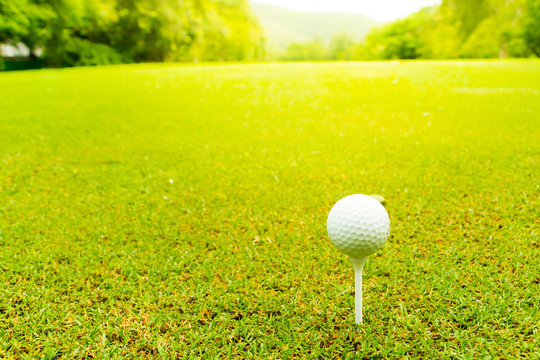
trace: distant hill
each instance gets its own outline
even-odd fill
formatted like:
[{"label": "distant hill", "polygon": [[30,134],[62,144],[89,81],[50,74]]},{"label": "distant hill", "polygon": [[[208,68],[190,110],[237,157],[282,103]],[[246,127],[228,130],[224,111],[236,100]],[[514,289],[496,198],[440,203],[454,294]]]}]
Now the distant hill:
[{"label": "distant hill", "polygon": [[346,33],[356,38],[356,40],[362,40],[373,27],[380,25],[377,21],[365,16],[353,14],[335,13],[301,12],[277,7],[252,1],[251,6],[254,13],[259,19],[260,23],[266,34],[267,41],[269,48],[277,50],[284,50],[291,42],[306,42],[315,38],[319,38],[326,41],[331,39],[332,36],[337,33]]}]

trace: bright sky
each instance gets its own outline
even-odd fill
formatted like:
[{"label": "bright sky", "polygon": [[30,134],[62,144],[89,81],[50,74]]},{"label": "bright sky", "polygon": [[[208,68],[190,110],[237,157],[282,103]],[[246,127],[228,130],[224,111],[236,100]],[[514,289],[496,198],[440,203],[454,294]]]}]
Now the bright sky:
[{"label": "bright sky", "polygon": [[361,14],[382,22],[389,21],[404,17],[426,6],[440,4],[441,0],[252,0],[255,2],[264,3],[290,9],[302,11],[331,12],[340,12]]}]

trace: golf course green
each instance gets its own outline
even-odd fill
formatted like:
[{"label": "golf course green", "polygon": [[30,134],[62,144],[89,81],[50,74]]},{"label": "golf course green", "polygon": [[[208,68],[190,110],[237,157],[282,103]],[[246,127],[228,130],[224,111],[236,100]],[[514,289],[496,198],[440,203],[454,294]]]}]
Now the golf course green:
[{"label": "golf course green", "polygon": [[[247,359],[340,358],[509,359],[537,357],[540,338],[539,212],[540,198],[540,61],[451,61],[213,64],[148,64],[0,73],[0,357],[30,359],[243,358]],[[332,245],[326,233],[326,218],[334,202],[350,194],[383,195],[392,226],[388,242],[364,267],[364,325],[354,326],[354,277],[351,262]]]}]

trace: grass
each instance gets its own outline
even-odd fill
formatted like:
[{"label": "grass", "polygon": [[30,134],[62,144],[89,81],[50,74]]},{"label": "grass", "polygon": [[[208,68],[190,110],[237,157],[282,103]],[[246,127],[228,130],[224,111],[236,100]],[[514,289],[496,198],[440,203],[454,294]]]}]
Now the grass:
[{"label": "grass", "polygon": [[[0,73],[0,357],[53,359],[188,358],[401,358],[504,359],[538,358],[540,305],[539,243],[540,147],[540,61],[507,61],[501,62],[314,63],[225,65],[144,65]],[[383,194],[392,222],[392,234],[385,248],[371,258],[364,270],[364,326],[354,327],[353,271],[350,262],[331,245],[324,230],[327,213],[335,201],[351,193]]]}]

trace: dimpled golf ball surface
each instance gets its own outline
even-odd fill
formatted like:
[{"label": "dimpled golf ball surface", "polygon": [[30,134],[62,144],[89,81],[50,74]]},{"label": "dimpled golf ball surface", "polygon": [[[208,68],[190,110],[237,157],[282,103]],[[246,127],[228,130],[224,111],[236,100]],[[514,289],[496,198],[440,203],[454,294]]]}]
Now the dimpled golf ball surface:
[{"label": "dimpled golf ball surface", "polygon": [[385,208],[380,202],[372,197],[365,195],[352,195],[339,200],[330,211],[327,221],[327,228],[328,234],[333,244],[341,251],[350,257],[358,259],[369,256],[374,253],[382,247],[388,238],[390,230],[390,220]]}]

